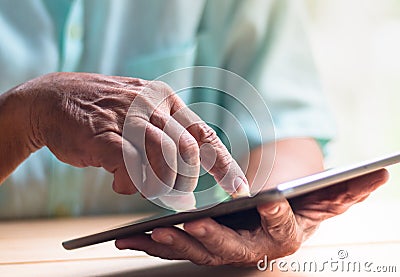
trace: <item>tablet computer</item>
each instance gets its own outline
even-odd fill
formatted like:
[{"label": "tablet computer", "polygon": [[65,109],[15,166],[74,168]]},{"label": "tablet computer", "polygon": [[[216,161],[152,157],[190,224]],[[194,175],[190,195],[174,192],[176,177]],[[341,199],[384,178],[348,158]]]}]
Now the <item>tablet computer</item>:
[{"label": "tablet computer", "polygon": [[[112,229],[62,242],[65,249],[69,250],[126,237],[136,234],[148,232],[158,227],[164,227],[171,226],[187,222],[206,217],[210,217],[223,224],[233,228],[241,228],[240,223],[246,218],[246,227],[251,229],[250,222],[257,222],[258,212],[257,214],[256,206],[263,203],[274,201],[284,198],[289,199],[317,190],[354,178],[367,174],[393,164],[400,162],[400,153],[396,153],[380,158],[344,167],[329,169],[322,172],[279,184],[275,188],[263,191],[254,196],[246,197],[242,197],[223,202],[209,208],[202,207],[201,209],[183,212],[172,212],[155,216],[126,224]],[[245,214],[245,217],[241,216],[241,212]]]}]

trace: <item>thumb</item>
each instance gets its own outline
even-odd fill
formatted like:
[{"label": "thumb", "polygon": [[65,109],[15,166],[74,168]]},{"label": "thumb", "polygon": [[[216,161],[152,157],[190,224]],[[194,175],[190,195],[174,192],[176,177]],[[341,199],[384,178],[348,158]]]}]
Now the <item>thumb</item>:
[{"label": "thumb", "polygon": [[264,229],[265,233],[269,235],[273,241],[277,243],[288,244],[297,243],[298,239],[298,228],[295,216],[287,200],[286,199],[275,202],[260,205],[258,207],[258,211],[260,215],[262,228]]},{"label": "thumb", "polygon": [[[96,136],[95,141],[92,145],[92,156],[96,158],[98,164],[114,175],[113,188],[115,192],[123,194],[134,194],[137,190],[136,188],[142,184],[142,168],[140,155],[136,148],[118,134],[113,132],[107,132],[100,135]],[[126,168],[131,168],[131,172],[136,174],[129,174]]]}]

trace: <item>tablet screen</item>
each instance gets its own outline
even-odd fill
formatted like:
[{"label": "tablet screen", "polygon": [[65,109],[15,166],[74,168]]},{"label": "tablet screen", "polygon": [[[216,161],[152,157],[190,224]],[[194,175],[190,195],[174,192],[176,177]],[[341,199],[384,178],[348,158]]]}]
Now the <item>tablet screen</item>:
[{"label": "tablet screen", "polygon": [[207,217],[211,217],[223,224],[229,227],[240,228],[243,223],[243,218],[246,218],[246,228],[251,230],[252,226],[251,222],[259,223],[259,217],[256,208],[257,205],[285,198],[289,199],[351,179],[367,174],[393,164],[400,162],[400,153],[396,153],[387,156],[345,167],[331,169],[315,174],[283,183],[274,188],[261,192],[254,196],[229,199],[217,205],[213,205],[209,208],[202,206],[201,208],[183,212],[177,212],[167,211],[148,218],[133,222],[105,231],[63,242],[64,249],[73,249],[125,237],[136,234],[148,232],[158,227],[164,227],[171,226]]}]

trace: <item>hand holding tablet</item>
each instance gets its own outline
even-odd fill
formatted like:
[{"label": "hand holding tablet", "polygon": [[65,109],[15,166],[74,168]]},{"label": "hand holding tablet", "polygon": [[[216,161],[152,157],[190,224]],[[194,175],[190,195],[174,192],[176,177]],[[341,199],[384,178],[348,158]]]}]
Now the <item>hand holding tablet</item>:
[{"label": "hand holding tablet", "polygon": [[[73,249],[111,240],[119,239],[142,234],[160,227],[167,227],[182,223],[193,221],[198,219],[211,217],[217,221],[234,229],[251,229],[260,224],[260,216],[256,209],[257,206],[266,208],[271,203],[284,199],[288,199],[294,211],[310,217],[315,217],[315,211],[307,207],[306,203],[320,203],[328,201],[333,201],[338,197],[349,197],[349,191],[362,198],[349,199],[349,203],[362,201],[364,188],[366,196],[371,192],[368,186],[375,186],[367,180],[373,175],[382,181],[375,184],[378,186],[386,181],[388,173],[381,168],[400,162],[400,152],[381,158],[345,167],[332,169],[280,184],[276,188],[264,191],[252,197],[243,197],[221,203],[211,208],[170,214],[143,220],[137,222],[129,223],[124,226],[63,242],[63,246],[67,249]],[[346,210],[344,205],[341,209],[320,214],[321,220],[329,217],[329,213],[340,214]]]}]

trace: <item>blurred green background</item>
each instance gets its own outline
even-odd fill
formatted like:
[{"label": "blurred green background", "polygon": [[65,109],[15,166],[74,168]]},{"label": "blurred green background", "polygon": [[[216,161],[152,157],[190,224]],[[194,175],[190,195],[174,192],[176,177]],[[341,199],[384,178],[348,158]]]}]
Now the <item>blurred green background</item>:
[{"label": "blurred green background", "polygon": [[[321,80],[337,122],[337,136],[328,149],[327,167],[337,166],[375,157],[400,150],[400,0],[323,0],[303,0],[308,14],[308,21],[309,33],[314,55],[320,74]],[[376,192],[371,198],[381,201],[386,200],[400,200],[400,165],[388,168],[391,174],[390,182]]]}]

